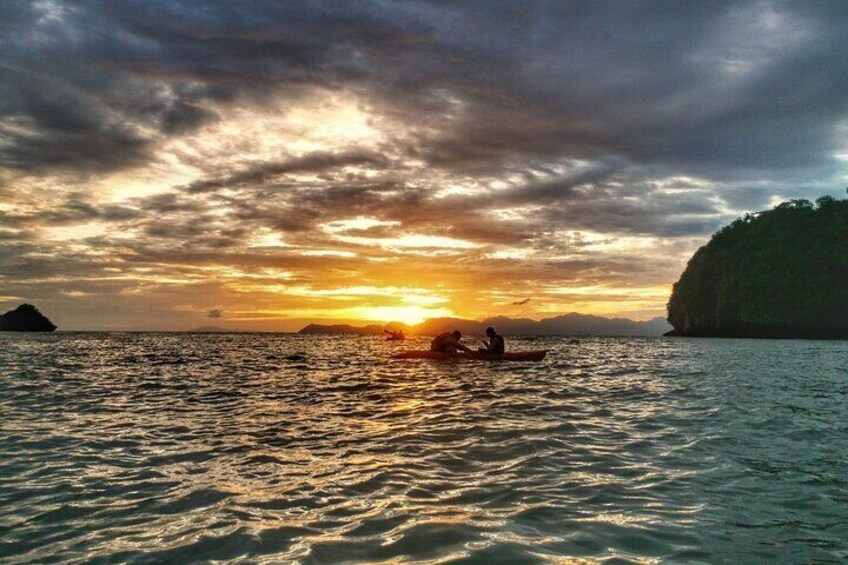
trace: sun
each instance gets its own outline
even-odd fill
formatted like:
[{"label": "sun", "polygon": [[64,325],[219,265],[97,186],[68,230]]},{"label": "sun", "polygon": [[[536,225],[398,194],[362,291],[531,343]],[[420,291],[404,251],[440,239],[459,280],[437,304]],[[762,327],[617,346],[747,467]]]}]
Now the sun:
[{"label": "sun", "polygon": [[430,318],[447,317],[454,316],[452,311],[444,307],[430,308],[419,306],[412,305],[408,306],[375,306],[356,308],[354,309],[357,317],[363,320],[389,322],[399,322],[409,325],[413,325],[418,324]]}]

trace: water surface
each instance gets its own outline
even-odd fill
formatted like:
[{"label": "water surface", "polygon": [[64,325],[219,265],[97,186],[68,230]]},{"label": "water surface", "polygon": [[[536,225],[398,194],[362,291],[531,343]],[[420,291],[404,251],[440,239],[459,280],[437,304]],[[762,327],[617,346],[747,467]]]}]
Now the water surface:
[{"label": "water surface", "polygon": [[610,562],[735,562],[836,563],[848,561],[848,343],[805,341],[571,338],[510,339],[508,347],[553,350],[543,363],[488,363],[464,361],[387,360],[391,352],[417,346],[368,338],[311,337],[265,334],[148,334],[60,333],[45,335],[0,334],[0,556],[4,563],[178,563],[224,561],[254,563],[477,562],[481,563]]}]

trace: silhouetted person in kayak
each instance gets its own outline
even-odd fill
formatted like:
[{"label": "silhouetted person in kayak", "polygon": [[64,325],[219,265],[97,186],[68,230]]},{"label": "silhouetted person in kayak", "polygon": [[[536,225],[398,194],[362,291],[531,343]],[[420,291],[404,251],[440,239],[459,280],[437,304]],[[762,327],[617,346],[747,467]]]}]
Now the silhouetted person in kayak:
[{"label": "silhouetted person in kayak", "polygon": [[406,338],[402,330],[394,331],[384,330],[384,333],[388,334],[387,340],[392,340],[401,341],[406,339]]},{"label": "silhouetted person in kayak", "polygon": [[496,355],[503,355],[505,352],[505,344],[504,339],[501,335],[497,334],[493,327],[488,327],[485,333],[490,338],[488,342],[484,341],[485,347],[478,350],[481,353]]},{"label": "silhouetted person in kayak", "polygon": [[441,334],[432,340],[431,345],[431,351],[455,354],[459,350],[471,353],[470,349],[460,342],[462,335],[458,330],[451,333],[447,332]]}]

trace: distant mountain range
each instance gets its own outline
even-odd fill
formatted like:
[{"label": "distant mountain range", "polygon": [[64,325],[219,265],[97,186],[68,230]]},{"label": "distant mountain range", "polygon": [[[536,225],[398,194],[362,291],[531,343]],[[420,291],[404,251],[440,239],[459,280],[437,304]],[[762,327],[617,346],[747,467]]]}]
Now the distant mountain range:
[{"label": "distant mountain range", "polygon": [[345,324],[333,325],[310,324],[298,332],[302,334],[337,334],[378,335],[387,330],[403,329],[407,334],[432,335],[448,331],[458,330],[465,334],[483,334],[486,327],[491,326],[504,335],[631,336],[659,336],[670,330],[671,326],[664,318],[658,317],[643,322],[622,318],[607,318],[598,316],[570,313],[537,321],[526,318],[495,317],[480,321],[451,318],[440,318],[430,319],[416,325],[410,326],[394,322],[386,325],[369,325],[359,327]]}]

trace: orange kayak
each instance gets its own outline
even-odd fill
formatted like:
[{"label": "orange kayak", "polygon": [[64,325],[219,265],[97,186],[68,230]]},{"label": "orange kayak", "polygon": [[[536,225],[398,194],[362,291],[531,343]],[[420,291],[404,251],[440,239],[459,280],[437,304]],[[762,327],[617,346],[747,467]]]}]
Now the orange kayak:
[{"label": "orange kayak", "polygon": [[464,359],[488,361],[540,361],[544,359],[548,350],[522,351],[510,352],[500,355],[494,355],[479,353],[471,353],[459,352],[455,354],[425,350],[415,350],[413,351],[406,351],[392,356],[392,359],[437,359],[441,360],[450,359]]}]

